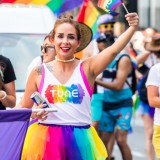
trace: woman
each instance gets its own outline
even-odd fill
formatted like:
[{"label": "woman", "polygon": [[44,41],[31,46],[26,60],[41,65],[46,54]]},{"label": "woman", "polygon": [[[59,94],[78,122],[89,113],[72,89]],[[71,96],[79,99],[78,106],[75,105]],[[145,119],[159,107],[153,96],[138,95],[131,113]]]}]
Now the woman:
[{"label": "woman", "polygon": [[[153,135],[152,142],[154,149],[158,158],[158,160],[160,160],[160,97],[159,99],[160,91],[160,63],[158,63],[151,67],[151,69],[150,69],[146,84],[147,88],[147,94],[150,107],[151,106],[155,108],[154,119]],[[151,42],[145,45],[151,51],[159,58],[160,58],[160,33],[158,34],[157,34],[153,37]]]},{"label": "woman", "polygon": [[43,54],[33,59],[31,63],[30,63],[28,67],[27,77],[27,79],[32,69],[37,66],[41,64],[43,63],[41,62],[45,63],[49,62],[55,59],[55,55],[56,55],[54,48],[54,47],[51,43],[50,36],[51,38],[51,33],[50,33],[46,36],[45,36],[43,44],[41,47],[41,53]]},{"label": "woman", "polygon": [[[58,112],[49,113],[42,111],[32,116],[39,119],[39,123],[36,123],[30,126],[28,131],[26,137],[22,154],[22,160],[29,159],[36,160],[34,159],[71,160],[75,159],[78,160],[82,159],[85,160],[106,159],[107,155],[106,149],[97,134],[94,128],[90,126],[92,121],[91,122],[90,102],[95,79],[124,47],[128,42],[138,26],[138,15],[135,13],[128,13],[126,18],[130,26],[126,32],[110,47],[104,50],[98,54],[83,61],[75,59],[74,54],[83,49],[88,45],[92,37],[91,30],[86,25],[74,21],[72,17],[66,16],[59,18],[55,23],[52,34],[53,40],[53,44],[55,47],[56,55],[55,60],[43,65],[32,71],[28,79],[28,80],[24,96],[22,100],[22,106],[26,108],[33,106],[33,101],[29,98],[33,92],[38,91],[44,96],[53,107],[57,106]],[[40,104],[39,108],[45,106]]]}]

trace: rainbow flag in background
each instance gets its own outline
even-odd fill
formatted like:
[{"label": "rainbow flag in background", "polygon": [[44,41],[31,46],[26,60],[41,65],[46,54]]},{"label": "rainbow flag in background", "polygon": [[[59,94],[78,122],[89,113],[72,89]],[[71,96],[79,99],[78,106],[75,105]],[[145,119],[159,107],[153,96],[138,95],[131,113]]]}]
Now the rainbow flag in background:
[{"label": "rainbow flag in background", "polygon": [[130,57],[131,57],[132,66],[136,69],[138,68],[138,65],[136,59],[137,54],[134,50],[130,49],[129,52]]},{"label": "rainbow flag in background", "polygon": [[45,5],[49,7],[54,13],[55,14],[58,16],[62,13],[66,12],[80,6],[81,4],[82,6],[83,0],[1,0],[0,3],[0,4],[3,3],[7,3],[22,4],[30,4]]},{"label": "rainbow flag in background", "polygon": [[63,1],[61,0],[49,0],[51,1],[46,4],[55,14],[59,15],[60,13],[61,7],[63,3]]},{"label": "rainbow flag in background", "polygon": [[123,3],[122,0],[99,0],[97,5],[108,13],[113,15],[114,16],[118,15],[119,13],[112,11],[115,9]]},{"label": "rainbow flag in background", "polygon": [[96,8],[90,0],[84,0],[83,6],[82,6],[80,11],[77,17],[77,21],[81,22],[89,26],[91,29],[93,33],[93,39],[95,35],[96,35],[98,27],[97,24],[97,20],[100,14]]},{"label": "rainbow flag in background", "polygon": [[46,4],[55,14],[60,15],[60,14],[73,9],[80,6],[81,4],[82,6],[83,0],[50,0],[50,2]]}]

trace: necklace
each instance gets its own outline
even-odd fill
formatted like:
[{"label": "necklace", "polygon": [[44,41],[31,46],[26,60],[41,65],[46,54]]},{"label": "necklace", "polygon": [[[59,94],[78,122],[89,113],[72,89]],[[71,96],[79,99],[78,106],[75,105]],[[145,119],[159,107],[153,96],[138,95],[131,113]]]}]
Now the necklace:
[{"label": "necklace", "polygon": [[59,61],[60,62],[66,63],[71,62],[75,60],[75,55],[72,59],[64,60],[57,58],[57,56],[55,56],[55,60]]}]

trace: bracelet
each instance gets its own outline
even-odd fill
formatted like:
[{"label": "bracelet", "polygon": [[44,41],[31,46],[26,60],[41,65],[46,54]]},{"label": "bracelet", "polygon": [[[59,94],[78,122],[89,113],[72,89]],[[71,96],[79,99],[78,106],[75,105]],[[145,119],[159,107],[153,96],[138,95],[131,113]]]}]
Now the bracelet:
[{"label": "bracelet", "polygon": [[1,99],[3,100],[4,99],[8,96],[7,95],[5,91],[1,90],[1,91],[4,95]]}]

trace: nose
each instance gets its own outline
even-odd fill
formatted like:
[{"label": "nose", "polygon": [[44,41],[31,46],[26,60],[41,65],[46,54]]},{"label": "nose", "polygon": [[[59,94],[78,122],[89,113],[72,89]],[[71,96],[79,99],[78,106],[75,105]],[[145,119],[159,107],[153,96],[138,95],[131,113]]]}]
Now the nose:
[{"label": "nose", "polygon": [[63,43],[66,44],[68,43],[68,38],[66,37],[63,38]]},{"label": "nose", "polygon": [[42,54],[45,54],[46,52],[46,47],[42,47],[42,51],[41,49]]},{"label": "nose", "polygon": [[42,49],[42,53],[44,54],[45,53],[45,49],[43,47]]}]

